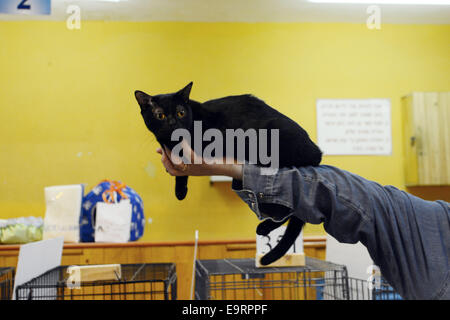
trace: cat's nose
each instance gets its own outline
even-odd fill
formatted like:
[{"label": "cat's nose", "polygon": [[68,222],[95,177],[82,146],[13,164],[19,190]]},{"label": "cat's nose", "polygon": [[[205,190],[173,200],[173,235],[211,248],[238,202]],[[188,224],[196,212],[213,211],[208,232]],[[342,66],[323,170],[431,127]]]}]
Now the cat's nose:
[{"label": "cat's nose", "polygon": [[169,119],[168,123],[169,121],[169,125],[174,125],[176,122],[177,121],[173,118],[169,118],[168,121]]}]

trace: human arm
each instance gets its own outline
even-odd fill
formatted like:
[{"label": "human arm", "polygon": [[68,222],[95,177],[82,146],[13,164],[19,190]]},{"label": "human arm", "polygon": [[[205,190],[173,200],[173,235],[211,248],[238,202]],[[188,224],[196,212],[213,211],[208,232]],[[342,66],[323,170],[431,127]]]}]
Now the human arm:
[{"label": "human arm", "polygon": [[[443,201],[432,202],[423,200],[390,186],[384,186],[335,167],[322,165],[315,167],[282,168],[272,175],[261,174],[261,168],[253,165],[225,164],[198,164],[173,166],[166,154],[159,150],[163,157],[162,162],[171,175],[227,175],[233,177],[232,188],[257,216],[261,220],[268,218],[283,220],[290,215],[294,215],[303,221],[314,224],[324,223],[324,229],[341,243],[355,243],[359,241],[366,246],[370,255],[388,281],[405,299],[450,299],[450,208],[448,203]],[[267,205],[277,205],[286,208],[284,216],[273,216]]]},{"label": "human arm", "polygon": [[[304,221],[314,224],[324,223],[324,230],[342,243],[356,243],[360,241],[367,249],[375,264],[379,266],[382,274],[401,296],[408,299],[450,299],[450,205],[443,201],[426,201],[411,195],[392,186],[384,186],[339,168],[323,165],[315,167],[281,168],[276,174],[267,176],[260,173],[260,167],[244,164],[242,180],[233,180],[233,189],[249,206],[261,220],[268,217],[273,218],[270,212],[262,212],[263,204],[277,204],[287,207],[286,216],[293,215]],[[276,217],[279,221],[284,217]]]}]

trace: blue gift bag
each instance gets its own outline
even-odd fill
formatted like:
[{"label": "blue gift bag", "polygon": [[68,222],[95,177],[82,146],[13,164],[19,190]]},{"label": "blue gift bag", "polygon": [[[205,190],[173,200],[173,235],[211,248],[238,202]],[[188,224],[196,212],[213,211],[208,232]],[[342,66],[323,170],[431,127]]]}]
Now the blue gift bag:
[{"label": "blue gift bag", "polygon": [[118,202],[122,199],[129,199],[132,206],[132,213],[130,235],[130,241],[135,241],[142,237],[145,225],[145,218],[143,208],[143,202],[141,198],[133,189],[118,181],[103,180],[95,187],[83,198],[82,209],[80,220],[80,240],[83,242],[94,242],[95,236],[94,230],[95,222],[96,206],[97,202],[107,202],[111,203]]}]

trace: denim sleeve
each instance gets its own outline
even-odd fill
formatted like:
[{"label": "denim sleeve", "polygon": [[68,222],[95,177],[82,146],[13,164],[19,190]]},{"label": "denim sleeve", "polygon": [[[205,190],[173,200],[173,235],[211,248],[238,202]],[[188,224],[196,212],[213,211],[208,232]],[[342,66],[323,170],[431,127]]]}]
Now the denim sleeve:
[{"label": "denim sleeve", "polygon": [[246,202],[259,219],[272,218],[269,212],[261,212],[260,204],[266,203],[283,205],[289,209],[287,215],[294,215],[308,223],[317,224],[324,223],[324,230],[339,241],[345,243],[356,243],[360,241],[367,249],[375,264],[379,266],[382,274],[404,299],[450,299],[450,204],[443,201],[426,201],[391,186],[384,186],[335,167],[323,165],[315,167],[285,168],[279,169],[276,174],[262,175],[258,166],[245,164],[243,170],[243,181],[233,180],[232,187],[241,199]]}]

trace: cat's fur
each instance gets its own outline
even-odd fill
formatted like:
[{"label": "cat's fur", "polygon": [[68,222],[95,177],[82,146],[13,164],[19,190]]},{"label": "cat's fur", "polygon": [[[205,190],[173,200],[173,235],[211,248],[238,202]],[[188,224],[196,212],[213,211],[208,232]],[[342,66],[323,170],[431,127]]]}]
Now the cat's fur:
[{"label": "cat's fur", "polygon": [[[241,129],[246,130],[252,128],[258,132],[258,129],[279,129],[279,167],[319,165],[322,155],[321,151],[310,139],[306,131],[301,128],[297,123],[269,106],[263,101],[251,95],[230,96],[199,103],[189,98],[192,86],[192,82],[178,92],[151,96],[141,91],[135,91],[136,98],[141,108],[141,113],[148,129],[153,133],[160,144],[171,149],[180,141],[171,141],[172,131],[178,128],[183,128],[190,131],[192,139],[194,139],[193,125],[195,121],[202,121],[203,132],[211,128],[219,129],[225,137],[225,129]],[[275,248],[264,256],[261,260],[262,265],[270,264],[283,256],[294,242],[305,223],[294,216],[290,216],[288,226],[283,237]],[[289,208],[280,205],[260,203],[260,210],[276,220],[289,215]],[[187,193],[187,176],[176,177],[175,193],[179,200],[184,199]],[[257,234],[265,235],[285,222],[275,222],[268,218],[257,227]],[[248,157],[248,142],[246,148],[246,157]],[[162,111],[164,116],[159,115]],[[269,145],[267,150],[271,150]]]}]

